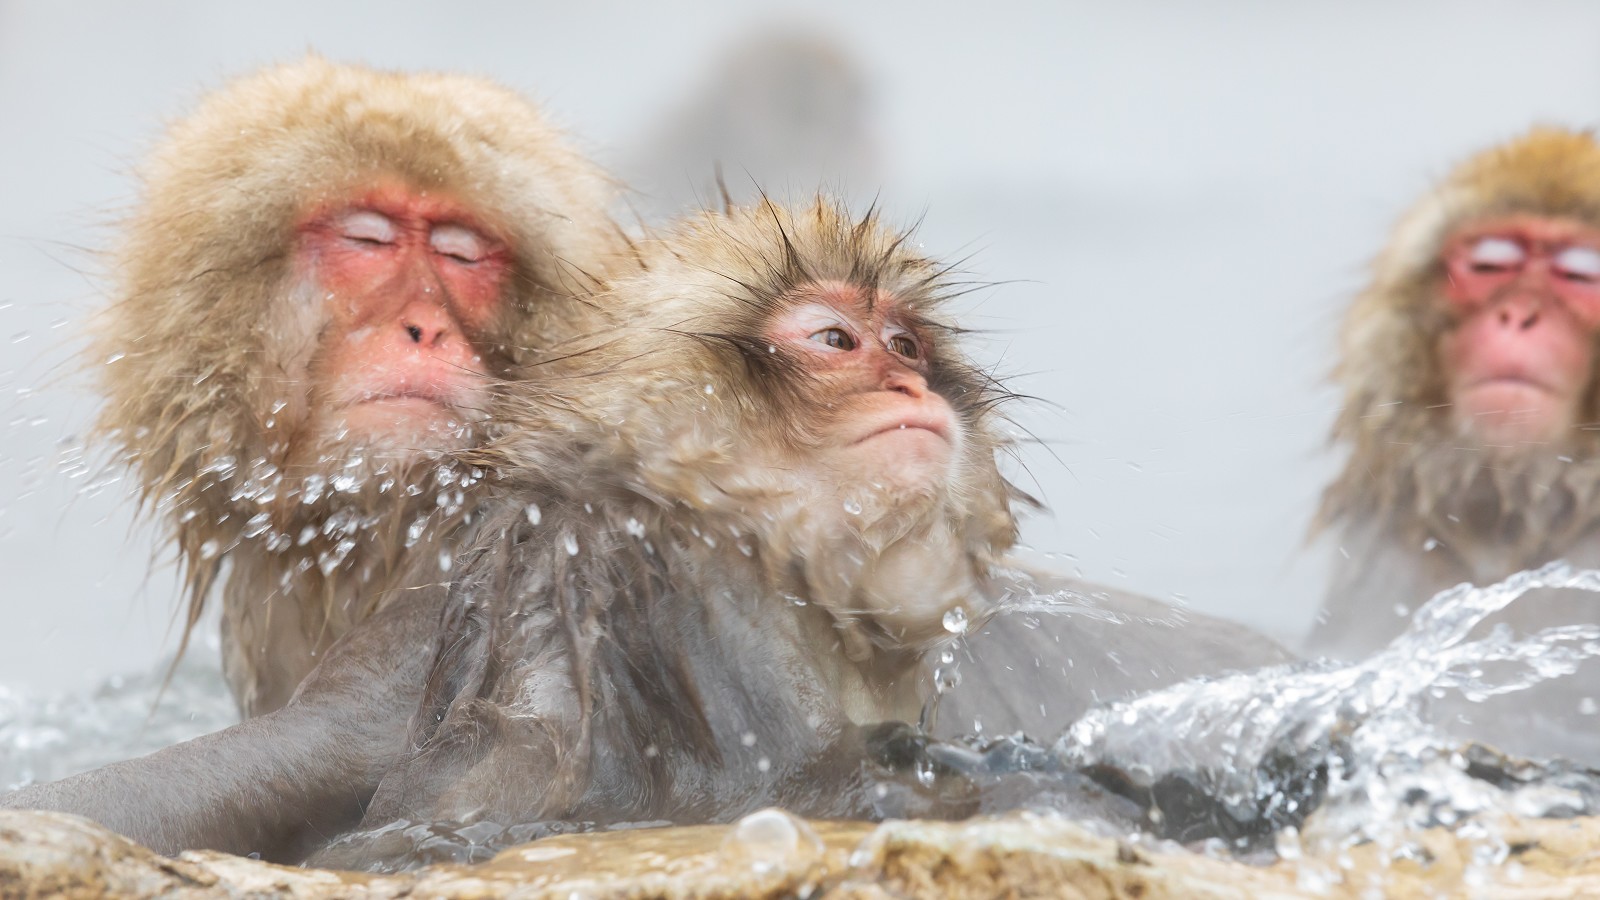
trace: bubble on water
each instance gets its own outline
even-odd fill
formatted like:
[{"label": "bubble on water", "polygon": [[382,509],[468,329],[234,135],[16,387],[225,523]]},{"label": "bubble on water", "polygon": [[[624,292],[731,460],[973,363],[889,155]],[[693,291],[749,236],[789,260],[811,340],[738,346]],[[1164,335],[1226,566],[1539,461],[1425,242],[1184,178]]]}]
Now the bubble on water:
[{"label": "bubble on water", "polygon": [[735,865],[744,866],[759,874],[780,871],[794,871],[812,866],[821,861],[826,846],[809,825],[802,820],[780,809],[769,808],[745,816],[733,825],[718,852]]},{"label": "bubble on water", "polygon": [[530,525],[536,526],[539,525],[542,519],[542,511],[537,503],[528,503],[525,508],[525,516]]},{"label": "bubble on water", "polygon": [[966,610],[960,606],[956,606],[947,611],[942,618],[943,629],[952,634],[964,634],[967,630],[969,622]]}]

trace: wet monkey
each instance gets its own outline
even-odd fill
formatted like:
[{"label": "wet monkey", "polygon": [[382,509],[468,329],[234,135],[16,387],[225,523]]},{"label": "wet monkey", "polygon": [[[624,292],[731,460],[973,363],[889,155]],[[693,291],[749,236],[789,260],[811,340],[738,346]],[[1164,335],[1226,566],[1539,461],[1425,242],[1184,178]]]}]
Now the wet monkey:
[{"label": "wet monkey", "polygon": [[[1596,350],[1600,337],[1600,147],[1591,133],[1541,127],[1466,160],[1404,216],[1377,262],[1372,282],[1350,308],[1342,335],[1338,377],[1347,398],[1333,436],[1352,450],[1345,469],[1324,494],[1318,525],[1331,530],[1344,551],[1309,643],[1316,652],[1347,656],[1369,652],[1402,630],[1407,613],[1435,592],[1464,581],[1483,585],[1560,557],[1588,566],[1600,565],[1600,401]],[[1600,761],[1600,724],[1592,700],[1593,665],[1575,675],[1489,705],[1465,705],[1449,713],[1469,736],[1483,736],[1528,753],[1564,752]],[[1548,592],[1521,600],[1493,619],[1523,632],[1551,625],[1595,621],[1593,596]]]},{"label": "wet monkey", "polygon": [[944,312],[945,270],[912,251],[902,234],[822,202],[795,213],[767,204],[697,217],[663,239],[641,242],[637,269],[608,276],[602,299],[618,320],[613,330],[571,344],[540,378],[508,386],[494,413],[508,428],[469,459],[489,472],[493,493],[463,539],[445,606],[404,597],[348,633],[284,709],[187,744],[6,797],[5,804],[80,811],[163,851],[200,845],[291,859],[363,815],[371,827],[397,819],[520,822],[546,819],[711,821],[778,803],[809,815],[866,815],[877,801],[861,774],[866,732],[881,721],[916,721],[929,690],[924,653],[948,637],[945,615],[968,605],[1014,536],[1013,493],[996,468],[998,386],[964,360]]},{"label": "wet monkey", "polygon": [[446,456],[483,439],[490,383],[539,363],[543,351],[566,334],[583,331],[593,273],[621,242],[606,213],[614,188],[527,100],[486,80],[452,75],[384,72],[311,58],[244,77],[205,97],[192,114],[173,125],[142,168],[143,192],[114,260],[115,298],[97,322],[92,355],[106,400],[98,430],[137,478],[146,508],[172,537],[186,573],[189,629],[213,595],[221,595],[225,675],[247,716],[277,709],[333,640],[403,590],[448,578],[451,534],[472,511],[476,474]]}]

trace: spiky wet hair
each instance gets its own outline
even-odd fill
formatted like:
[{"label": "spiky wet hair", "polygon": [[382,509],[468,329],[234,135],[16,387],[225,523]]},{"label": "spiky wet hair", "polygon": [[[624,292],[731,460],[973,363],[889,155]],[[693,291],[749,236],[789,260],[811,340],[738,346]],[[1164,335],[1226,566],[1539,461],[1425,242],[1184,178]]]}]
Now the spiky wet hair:
[{"label": "spiky wet hair", "polygon": [[[1538,126],[1521,136],[1466,159],[1403,216],[1375,264],[1371,283],[1354,301],[1345,317],[1335,378],[1344,388],[1345,403],[1333,429],[1333,440],[1353,445],[1350,462],[1324,495],[1319,525],[1377,510],[1408,508],[1424,519],[1477,478],[1488,477],[1504,483],[1494,487],[1504,511],[1531,508],[1528,493],[1547,493],[1517,476],[1526,465],[1495,467],[1492,447],[1474,455],[1440,445],[1441,437],[1453,437],[1447,388],[1436,354],[1437,339],[1452,323],[1437,299],[1445,269],[1440,253],[1451,234],[1473,222],[1518,213],[1568,218],[1600,227],[1600,146],[1590,132]],[[1559,464],[1537,477],[1545,483],[1569,481],[1559,493],[1586,509],[1594,509],[1600,480],[1592,467]],[[1600,444],[1592,431],[1571,435],[1579,456],[1600,457]],[[1582,413],[1589,422],[1600,418],[1595,389],[1591,388]]]},{"label": "spiky wet hair", "polygon": [[597,343],[574,351],[559,369],[524,385],[510,385],[497,419],[508,429],[484,457],[526,493],[602,498],[622,495],[680,523],[685,513],[715,519],[714,529],[757,536],[769,569],[793,568],[818,551],[796,543],[794,521],[808,511],[786,506],[795,476],[759,454],[773,446],[803,452],[817,440],[811,425],[821,407],[802,366],[765,338],[769,323],[812,284],[844,282],[894,296],[906,325],[926,338],[930,388],[949,401],[964,430],[958,475],[908,515],[906,497],[893,498],[878,520],[869,508],[859,519],[866,556],[937,522],[960,536],[976,566],[985,566],[1014,542],[1017,529],[1010,502],[1021,497],[999,473],[995,456],[1008,447],[995,406],[1011,395],[963,354],[946,306],[963,288],[945,267],[913,250],[910,234],[886,227],[873,210],[857,219],[838,203],[820,199],[807,208],[793,211],[770,202],[699,214],[662,238],[640,242],[637,268],[608,281],[603,305],[619,317],[619,327]]}]

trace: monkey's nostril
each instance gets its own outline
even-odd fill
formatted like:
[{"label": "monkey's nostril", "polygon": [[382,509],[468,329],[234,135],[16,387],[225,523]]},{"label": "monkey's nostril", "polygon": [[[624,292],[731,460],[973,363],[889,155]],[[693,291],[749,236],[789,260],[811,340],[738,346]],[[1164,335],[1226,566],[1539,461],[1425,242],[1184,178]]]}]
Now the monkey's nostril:
[{"label": "monkey's nostril", "polygon": [[422,330],[420,327],[413,325],[407,325],[405,327],[408,334],[413,341],[420,344],[422,336]]}]

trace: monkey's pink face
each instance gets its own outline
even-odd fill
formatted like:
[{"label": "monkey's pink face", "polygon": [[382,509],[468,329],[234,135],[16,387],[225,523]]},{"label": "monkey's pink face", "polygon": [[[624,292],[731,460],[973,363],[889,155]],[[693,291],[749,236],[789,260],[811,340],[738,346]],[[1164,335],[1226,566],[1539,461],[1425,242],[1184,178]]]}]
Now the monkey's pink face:
[{"label": "monkey's pink face", "polygon": [[492,371],[483,349],[499,326],[510,265],[508,249],[475,221],[467,208],[447,197],[418,192],[387,183],[349,202],[314,212],[301,226],[296,262],[300,277],[321,290],[325,325],[313,364],[317,401],[313,403],[312,430],[320,439],[395,449],[459,449],[468,443],[471,423],[483,418],[488,379]]},{"label": "monkey's pink face", "polygon": [[838,473],[867,482],[904,488],[928,487],[949,478],[963,439],[962,426],[948,402],[928,386],[930,370],[928,337],[917,333],[895,297],[881,290],[875,295],[855,285],[831,281],[817,285],[800,295],[798,303],[778,316],[770,325],[770,336],[820,384],[827,401],[826,420],[821,427],[824,461]]},{"label": "monkey's pink face", "polygon": [[1446,275],[1443,298],[1456,318],[1456,325],[1440,337],[1437,350],[1447,378],[1454,418],[1461,427],[1489,443],[1543,443],[1558,439],[1574,426],[1591,379],[1594,336],[1600,328],[1600,230],[1569,220],[1518,215],[1465,227],[1448,241],[1443,253]]}]

